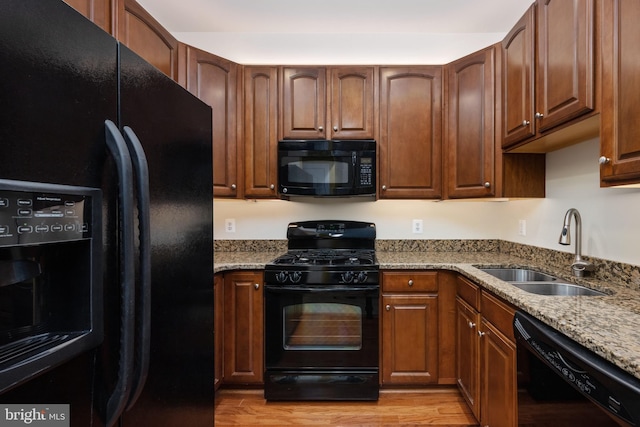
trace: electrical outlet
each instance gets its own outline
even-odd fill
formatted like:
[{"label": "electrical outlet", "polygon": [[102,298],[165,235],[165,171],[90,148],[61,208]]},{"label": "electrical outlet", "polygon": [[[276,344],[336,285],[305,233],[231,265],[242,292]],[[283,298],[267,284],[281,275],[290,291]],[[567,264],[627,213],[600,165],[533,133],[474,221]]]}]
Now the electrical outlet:
[{"label": "electrical outlet", "polygon": [[419,234],[423,233],[423,220],[421,219],[413,219],[412,226],[412,230],[414,234]]},{"label": "electrical outlet", "polygon": [[522,219],[519,220],[518,234],[521,236],[526,236],[526,220]]},{"label": "electrical outlet", "polygon": [[225,231],[229,233],[235,233],[236,231],[236,226],[235,219],[225,219]]}]

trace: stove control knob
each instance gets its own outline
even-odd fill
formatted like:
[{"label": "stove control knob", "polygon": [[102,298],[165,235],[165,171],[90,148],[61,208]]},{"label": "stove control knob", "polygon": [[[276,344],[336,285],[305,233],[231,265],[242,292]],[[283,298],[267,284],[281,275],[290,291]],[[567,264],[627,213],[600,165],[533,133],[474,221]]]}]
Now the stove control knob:
[{"label": "stove control knob", "polygon": [[365,283],[368,277],[366,272],[364,271],[362,271],[358,273],[355,279],[355,282],[358,283]]},{"label": "stove control knob", "polygon": [[276,276],[276,280],[280,283],[283,283],[287,281],[288,275],[285,271],[281,271],[277,273],[276,272],[275,278]]},{"label": "stove control knob", "polygon": [[354,273],[350,271],[348,271],[341,274],[341,282],[344,283],[349,283],[353,282],[354,278]]},{"label": "stove control knob", "polygon": [[302,275],[301,273],[297,271],[294,271],[289,273],[289,278],[292,283],[297,283],[301,281]]}]

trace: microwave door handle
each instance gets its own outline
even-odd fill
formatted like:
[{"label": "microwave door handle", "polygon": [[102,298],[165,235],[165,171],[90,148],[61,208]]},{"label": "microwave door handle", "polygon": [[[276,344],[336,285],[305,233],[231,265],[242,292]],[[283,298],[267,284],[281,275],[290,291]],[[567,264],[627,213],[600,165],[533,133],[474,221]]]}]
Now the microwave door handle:
[{"label": "microwave door handle", "polygon": [[137,195],[139,234],[139,275],[137,300],[136,333],[137,340],[134,366],[132,390],[127,405],[127,410],[131,409],[140,395],[145,384],[149,368],[150,340],[151,262],[150,223],[150,201],[148,164],[142,145],[134,131],[130,127],[124,126],[124,138],[132,158]]},{"label": "microwave door handle", "polygon": [[120,343],[117,379],[111,395],[107,398],[104,410],[105,425],[109,427],[113,426],[124,411],[131,389],[134,353],[135,291],[134,282],[134,236],[133,221],[134,213],[133,190],[133,175],[130,155],[123,137],[113,122],[106,120],[105,125],[106,144],[115,161],[118,179],[118,198],[120,222],[118,226],[119,232],[119,249],[121,305]]}]

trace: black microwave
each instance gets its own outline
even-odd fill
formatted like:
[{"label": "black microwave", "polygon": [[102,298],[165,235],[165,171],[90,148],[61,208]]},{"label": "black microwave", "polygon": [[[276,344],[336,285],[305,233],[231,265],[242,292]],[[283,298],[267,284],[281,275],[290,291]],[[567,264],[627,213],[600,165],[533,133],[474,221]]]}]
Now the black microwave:
[{"label": "black microwave", "polygon": [[286,198],[290,196],[314,196],[318,197],[335,196],[374,196],[376,192],[376,142],[372,140],[283,140],[278,142],[278,190],[281,197]]}]

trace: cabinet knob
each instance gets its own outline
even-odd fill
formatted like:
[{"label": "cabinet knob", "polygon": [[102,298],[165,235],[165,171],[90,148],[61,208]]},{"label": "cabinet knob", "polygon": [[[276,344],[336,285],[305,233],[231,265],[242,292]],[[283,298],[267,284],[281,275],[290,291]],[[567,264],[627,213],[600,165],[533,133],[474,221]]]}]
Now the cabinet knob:
[{"label": "cabinet knob", "polygon": [[530,121],[528,120],[523,120],[522,125],[523,126],[528,126],[530,123]]},{"label": "cabinet knob", "polygon": [[544,114],[542,113],[536,112],[535,114],[535,118],[538,119],[540,119],[544,117]]},{"label": "cabinet knob", "polygon": [[490,188],[491,186],[490,181],[489,183],[488,181],[484,183],[484,187],[486,188]]},{"label": "cabinet knob", "polygon": [[236,184],[232,184],[231,187],[232,190],[236,190],[237,188]]},{"label": "cabinet knob", "polygon": [[260,289],[260,285],[259,283],[255,283],[254,285],[254,289],[258,290]]},{"label": "cabinet knob", "polygon": [[338,126],[333,126],[333,131],[337,132],[338,130]]},{"label": "cabinet knob", "polygon": [[474,322],[469,321],[468,324],[469,328],[473,329],[476,325]]},{"label": "cabinet knob", "polygon": [[270,187],[271,190],[274,190],[275,189],[275,185],[273,184],[271,184]]},{"label": "cabinet knob", "polygon": [[324,129],[323,128],[323,127],[324,126],[319,126],[318,129],[321,133]]},{"label": "cabinet knob", "polygon": [[610,158],[609,158],[605,156],[601,156],[599,159],[599,163],[600,165],[604,165],[610,163]]},{"label": "cabinet knob", "polygon": [[479,337],[483,337],[485,334],[485,332],[479,331],[478,330],[478,335]]},{"label": "cabinet knob", "polygon": [[387,187],[386,185],[382,185],[382,190],[385,191],[386,191]]},{"label": "cabinet knob", "polygon": [[412,287],[414,283],[414,282],[411,278],[408,282],[408,286]]},{"label": "cabinet knob", "polygon": [[390,305],[386,305],[385,307],[386,311],[390,311],[391,307]]}]

